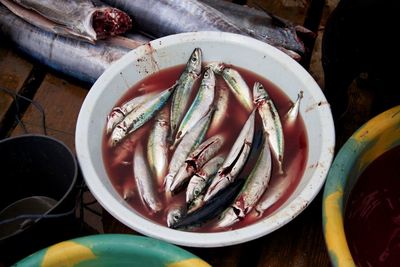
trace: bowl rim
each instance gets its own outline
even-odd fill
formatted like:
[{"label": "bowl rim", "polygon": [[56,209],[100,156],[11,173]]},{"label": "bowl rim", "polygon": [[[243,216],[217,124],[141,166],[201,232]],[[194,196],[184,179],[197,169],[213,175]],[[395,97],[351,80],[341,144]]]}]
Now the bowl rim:
[{"label": "bowl rim", "polygon": [[[90,101],[96,101],[100,96],[101,84],[107,82],[132,60],[133,56],[146,51],[144,45],[133,50],[120,59],[104,72],[92,87],[85,99],[80,111],[77,123],[75,144],[78,158],[87,184],[90,190],[102,206],[119,221],[131,228],[145,235],[163,240],[179,245],[194,247],[214,247],[227,246],[245,242],[255,239],[270,233],[286,224],[302,212],[315,197],[323,186],[330,165],[333,159],[335,140],[334,124],[329,105],[320,106],[324,119],[320,118],[324,138],[321,143],[321,159],[325,164],[320,164],[296,199],[277,213],[273,221],[268,218],[262,220],[249,226],[235,230],[212,233],[201,233],[180,231],[167,228],[142,218],[137,215],[131,216],[135,221],[128,221],[122,214],[129,210],[110,194],[96,176],[96,172],[91,163],[87,164],[90,159],[88,142],[85,135],[88,131],[89,125]],[[301,81],[308,84],[314,90],[309,94],[327,104],[326,99],[318,85],[308,72],[299,64],[284,53],[274,47],[252,38],[233,33],[204,31],[206,32],[182,33],[171,35],[151,41],[149,46],[156,48],[173,44],[177,42],[208,41],[222,40],[241,44],[245,43],[250,48],[267,53],[282,65],[296,73]]]},{"label": "bowl rim", "polygon": [[192,253],[180,247],[152,238],[143,236],[126,234],[95,234],[76,238],[60,242],[38,251],[22,259],[15,264],[18,266],[47,266],[74,265],[88,260],[109,259],[111,254],[115,257],[120,257],[126,255],[136,255],[140,252],[148,257],[156,258],[168,265],[179,265],[185,263],[185,266],[192,266],[207,267],[211,265]]},{"label": "bowl rim", "polygon": [[394,145],[400,145],[400,139],[396,141],[389,138],[384,139],[384,145],[380,146],[379,150],[375,150],[374,157],[368,158],[368,160],[358,160],[361,154],[367,150],[371,150],[369,144],[374,142],[381,135],[383,131],[397,127],[400,129],[400,105],[383,112],[374,117],[361,126],[346,142],[342,147],[335,158],[329,171],[324,189],[322,211],[323,232],[325,241],[330,259],[333,266],[356,266],[351,254],[346,239],[344,227],[344,217],[345,207],[344,198],[345,188],[349,180],[349,174],[355,165],[360,162],[357,175],[361,173],[371,162]]}]

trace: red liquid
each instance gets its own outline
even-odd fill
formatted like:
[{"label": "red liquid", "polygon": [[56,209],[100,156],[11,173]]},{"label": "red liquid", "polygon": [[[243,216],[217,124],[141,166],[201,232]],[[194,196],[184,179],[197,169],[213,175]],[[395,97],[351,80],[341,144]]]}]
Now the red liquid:
[{"label": "red liquid", "polygon": [[[175,203],[185,203],[185,189],[173,197],[172,203],[166,203],[164,192],[160,189],[159,197],[164,206],[164,210],[155,214],[150,213],[147,207],[143,205],[135,187],[132,162],[135,141],[123,145],[126,149],[121,149],[119,145],[115,148],[109,147],[108,142],[109,136],[103,133],[103,158],[106,169],[112,183],[121,196],[129,192],[128,202],[136,212],[166,227],[166,217],[169,206]],[[281,205],[287,199],[297,186],[304,171],[308,151],[306,129],[300,116],[292,126],[288,127],[282,122],[285,138],[285,150],[283,166],[287,176],[278,176],[277,162],[273,162],[272,176],[270,183],[277,179],[290,179],[291,183],[287,191],[278,202],[271,207],[259,218],[246,218],[234,225],[233,229],[241,228],[269,215]],[[225,136],[225,142],[219,153],[227,155],[239,134],[244,124],[248,118],[249,114],[230,92],[228,108],[225,120],[217,132],[213,132],[212,135],[221,134]],[[118,106],[130,99],[152,91],[161,91],[171,86],[179,77],[185,66],[181,65],[166,69],[151,75],[132,87],[115,105]],[[274,85],[264,78],[242,68],[234,67],[243,77],[251,89],[255,81],[261,82],[269,93],[277,108],[281,118],[287,113],[292,103],[286,95]],[[151,120],[126,139],[138,139],[146,149],[149,133],[155,121]],[[246,165],[239,177],[247,177],[258,157],[253,157]],[[215,231],[212,221],[194,231],[203,232]],[[260,132],[263,127],[257,113],[255,133]],[[216,94],[219,86],[227,86],[221,77],[217,76]],[[192,96],[192,100],[197,93],[201,78],[195,85]],[[212,136],[208,132],[204,140]],[[166,108],[170,108],[170,100]],[[169,154],[170,159],[174,151]]]},{"label": "red liquid", "polygon": [[399,146],[385,153],[369,165],[359,178],[351,193],[347,204],[345,218],[345,231],[352,256],[357,266],[400,266],[400,161],[400,146]]}]

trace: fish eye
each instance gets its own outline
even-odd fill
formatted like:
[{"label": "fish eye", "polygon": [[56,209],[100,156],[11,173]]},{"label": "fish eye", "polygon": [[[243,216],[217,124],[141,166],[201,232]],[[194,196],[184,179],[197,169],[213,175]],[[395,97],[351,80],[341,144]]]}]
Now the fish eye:
[{"label": "fish eye", "polygon": [[191,58],[191,60],[193,63],[197,62],[197,56],[196,58],[195,56]]}]

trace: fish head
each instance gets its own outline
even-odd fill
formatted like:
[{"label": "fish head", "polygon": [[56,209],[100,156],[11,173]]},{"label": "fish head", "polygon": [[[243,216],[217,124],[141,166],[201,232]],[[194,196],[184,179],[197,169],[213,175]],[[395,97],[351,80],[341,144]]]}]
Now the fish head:
[{"label": "fish head", "polygon": [[255,82],[253,88],[253,100],[254,104],[262,104],[268,97],[268,95],[263,85],[259,82]]},{"label": "fish head", "polygon": [[196,76],[199,76],[201,72],[202,60],[202,50],[199,48],[195,48],[191,55],[186,67],[188,71],[188,72],[196,74]]},{"label": "fish head", "polygon": [[214,88],[215,86],[215,75],[211,68],[207,68],[205,71],[202,82],[202,86],[203,85]]},{"label": "fish head", "polygon": [[174,207],[170,209],[167,214],[167,223],[168,227],[170,227],[174,225],[181,220],[184,215],[184,209],[181,207]]},{"label": "fish head", "polygon": [[205,67],[212,69],[213,72],[218,75],[222,75],[223,72],[225,68],[225,64],[221,62],[212,62],[206,65],[208,66]]},{"label": "fish head", "polygon": [[228,227],[232,225],[236,222],[239,221],[239,216],[238,218],[237,212],[234,207],[229,207],[221,216],[216,225],[219,228]]}]

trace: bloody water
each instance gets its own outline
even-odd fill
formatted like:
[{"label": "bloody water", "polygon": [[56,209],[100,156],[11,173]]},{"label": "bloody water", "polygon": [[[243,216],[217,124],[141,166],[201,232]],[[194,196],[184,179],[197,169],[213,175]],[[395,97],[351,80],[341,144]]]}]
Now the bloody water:
[{"label": "bloody water", "polygon": [[400,145],[385,153],[369,165],[359,178],[351,193],[347,204],[345,216],[345,231],[351,253],[357,266],[370,266],[379,267],[400,266]]},{"label": "bloody water", "polygon": [[[132,162],[135,145],[140,141],[146,149],[150,130],[155,120],[151,120],[128,137],[114,148],[109,147],[109,135],[103,134],[103,159],[109,177],[116,190],[130,205],[135,211],[160,224],[166,226],[166,217],[168,209],[173,205],[185,202],[185,190],[174,196],[171,202],[167,203],[162,187],[158,189],[160,199],[164,206],[164,210],[155,214],[151,213],[141,200],[137,191],[134,179]],[[241,228],[269,215],[287,200],[298,184],[304,171],[308,152],[307,136],[303,120],[299,116],[294,125],[289,126],[282,122],[285,138],[285,150],[283,167],[286,173],[285,175],[278,175],[278,163],[274,160],[270,184],[275,183],[282,179],[288,179],[289,186],[286,193],[260,217],[248,216],[243,220],[233,225],[233,229]],[[223,124],[215,131],[208,131],[205,140],[216,134],[222,134],[225,138],[225,142],[219,153],[227,154],[234,143],[249,115],[249,114],[236,99],[233,94],[229,91],[229,103]],[[154,91],[159,92],[173,85],[184,69],[185,65],[179,65],[153,74],[144,79],[131,88],[115,105],[118,106],[130,99]],[[233,66],[243,77],[251,89],[255,81],[261,82],[269,93],[277,108],[282,119],[293,103],[280,89],[264,78],[244,69]],[[251,155],[239,177],[244,178],[248,176],[257,159],[257,155]],[[200,232],[221,231],[225,229],[213,229],[213,220],[194,230]],[[262,124],[258,114],[256,114],[256,122],[255,135],[261,134]],[[222,78],[216,75],[217,80],[215,97],[217,97],[218,88],[226,85]],[[192,99],[196,96],[201,79],[199,79],[193,88]],[[165,108],[170,108],[170,100]],[[170,151],[169,160],[174,152]]]}]

